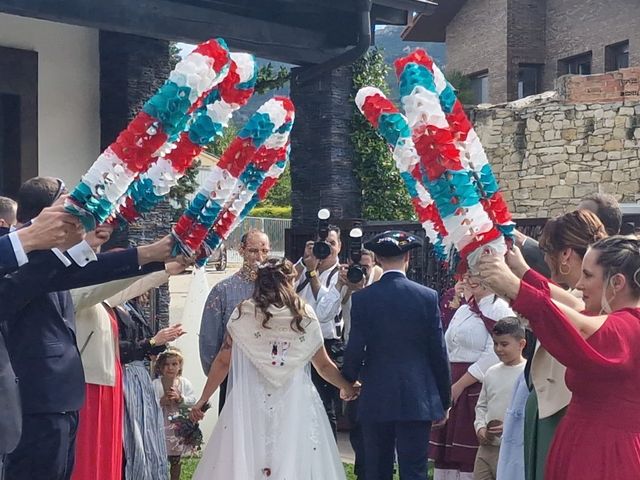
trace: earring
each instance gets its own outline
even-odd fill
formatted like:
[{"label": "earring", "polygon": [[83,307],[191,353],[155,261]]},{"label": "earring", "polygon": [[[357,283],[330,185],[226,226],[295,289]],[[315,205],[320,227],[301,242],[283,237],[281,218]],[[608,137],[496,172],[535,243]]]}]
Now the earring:
[{"label": "earring", "polygon": [[[570,266],[566,263],[562,263],[559,268],[559,272],[563,275],[565,275],[565,276],[569,274],[571,270]],[[563,271],[563,266],[566,267],[566,271]]]}]

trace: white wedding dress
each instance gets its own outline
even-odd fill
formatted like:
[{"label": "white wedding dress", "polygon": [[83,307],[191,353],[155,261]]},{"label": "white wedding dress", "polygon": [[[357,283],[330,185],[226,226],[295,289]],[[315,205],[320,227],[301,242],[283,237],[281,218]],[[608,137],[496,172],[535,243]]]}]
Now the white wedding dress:
[{"label": "white wedding dress", "polygon": [[345,480],[345,475],[336,444],[321,400],[311,380],[309,363],[300,365],[281,387],[276,387],[266,380],[243,351],[234,344],[232,348],[232,361],[226,402],[194,475],[193,480]]}]

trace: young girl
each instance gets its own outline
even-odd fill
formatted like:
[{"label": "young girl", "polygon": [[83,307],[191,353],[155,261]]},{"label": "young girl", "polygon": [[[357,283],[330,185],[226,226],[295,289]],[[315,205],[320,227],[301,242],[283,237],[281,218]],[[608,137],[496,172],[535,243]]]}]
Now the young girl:
[{"label": "young girl", "polygon": [[170,417],[177,414],[181,406],[191,406],[195,404],[197,399],[190,382],[182,376],[183,364],[182,352],[173,346],[159,355],[155,368],[158,376],[153,382],[155,392],[163,412],[168,459],[170,464],[170,480],[179,480],[181,471],[181,456],[185,450],[181,440],[174,433]]}]

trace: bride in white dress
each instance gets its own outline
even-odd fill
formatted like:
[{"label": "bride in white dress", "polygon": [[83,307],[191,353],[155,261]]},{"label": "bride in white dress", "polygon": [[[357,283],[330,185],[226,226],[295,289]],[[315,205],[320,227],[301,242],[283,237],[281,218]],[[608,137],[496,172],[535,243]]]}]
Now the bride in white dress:
[{"label": "bride in white dress", "polygon": [[229,384],[226,402],[194,475],[193,480],[345,480],[345,474],[331,429],[323,405],[310,377],[310,362],[320,375],[341,390],[342,399],[354,399],[358,390],[344,379],[325,351],[319,323],[312,308],[302,302],[293,289],[295,271],[291,262],[283,259],[270,259],[259,267],[253,298],[240,304],[231,316],[222,348],[213,363],[201,397],[192,410],[191,417],[195,422],[205,415],[200,410],[229,373]]}]

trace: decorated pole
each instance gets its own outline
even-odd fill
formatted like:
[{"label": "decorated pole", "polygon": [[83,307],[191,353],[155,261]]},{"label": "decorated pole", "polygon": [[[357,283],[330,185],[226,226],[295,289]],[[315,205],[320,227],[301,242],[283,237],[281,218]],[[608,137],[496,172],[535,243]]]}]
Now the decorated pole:
[{"label": "decorated pole", "polygon": [[287,156],[288,148],[288,136],[293,124],[294,116],[294,106],[287,97],[276,97],[262,105],[250,119],[227,149],[175,226],[173,232],[178,247],[184,254],[191,256],[198,252],[208,234],[206,257],[217,247],[222,237],[230,233],[232,225],[237,225],[236,219],[241,216],[266,177],[270,167]]},{"label": "decorated pole", "polygon": [[173,142],[184,129],[190,117],[189,113],[197,107],[199,101],[215,86],[225,78],[229,67],[229,53],[223,39],[206,41],[198,46],[194,51],[178,63],[167,81],[154,96],[149,99],[142,109],[112,144],[101,154],[71,193],[66,205],[67,210],[79,217],[87,230],[92,230],[97,223],[102,223],[111,216],[119,199],[123,196],[134,179],[148,169],[154,158],[155,153],[168,142]]},{"label": "decorated pole", "polygon": [[128,222],[132,222],[142,214],[151,211],[180,179],[205,147],[217,138],[221,137],[228,125],[233,113],[246,104],[253,94],[257,76],[257,69],[254,56],[244,53],[232,53],[229,71],[223,81],[208,93],[201,106],[191,114],[191,118],[185,130],[179,136],[177,142],[164,152],[150,168],[132,183],[126,196],[120,201],[119,212]]}]

